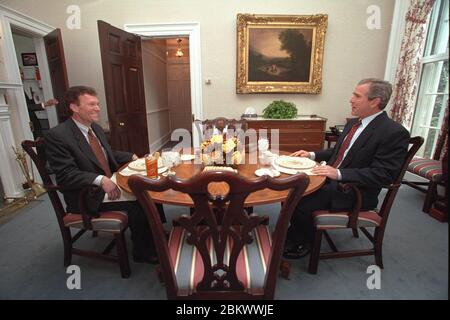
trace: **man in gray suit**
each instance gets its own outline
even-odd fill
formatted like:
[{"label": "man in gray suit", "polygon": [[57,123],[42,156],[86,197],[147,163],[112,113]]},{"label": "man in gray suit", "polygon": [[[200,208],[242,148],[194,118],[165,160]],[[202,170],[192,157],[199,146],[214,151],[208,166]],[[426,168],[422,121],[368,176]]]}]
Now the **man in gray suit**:
[{"label": "man in gray suit", "polygon": [[[79,212],[78,200],[82,188],[87,185],[94,184],[100,187],[97,192],[89,194],[89,211],[95,214],[99,211],[119,210],[127,212],[134,246],[133,255],[136,262],[144,262],[157,263],[156,254],[148,222],[144,212],[137,201],[103,202],[105,193],[110,200],[116,200],[120,198],[121,190],[111,179],[112,174],[119,169],[121,165],[137,158],[136,154],[112,150],[101,127],[94,122],[99,120],[100,107],[96,92],[93,88],[82,86],[70,87],[65,96],[66,104],[69,108],[70,117],[66,121],[51,129],[45,137],[45,144],[47,156],[51,167],[55,173],[57,182],[60,185],[71,188],[71,190],[63,192],[68,212]],[[160,217],[164,220],[164,214]]]}]

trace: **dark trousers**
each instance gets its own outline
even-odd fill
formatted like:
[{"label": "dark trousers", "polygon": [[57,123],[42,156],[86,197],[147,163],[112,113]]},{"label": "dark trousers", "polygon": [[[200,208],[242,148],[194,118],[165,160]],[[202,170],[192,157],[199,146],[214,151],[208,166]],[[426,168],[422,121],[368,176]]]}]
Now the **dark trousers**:
[{"label": "dark trousers", "polygon": [[287,240],[298,245],[312,243],[314,238],[314,233],[312,213],[317,210],[329,210],[331,207],[331,196],[332,194],[330,185],[327,183],[320,189],[309,195],[303,197],[300,201],[291,219],[291,223],[288,229]]},{"label": "dark trousers", "polygon": [[[137,201],[127,201],[125,202],[112,202],[102,203],[100,206],[99,211],[126,211],[128,217],[128,221],[131,232],[131,239],[133,243],[133,254],[140,257],[156,257],[156,252],[152,235],[146,215],[143,209]],[[156,204],[161,217],[161,221],[164,223],[166,221],[163,208],[161,204]]]}]

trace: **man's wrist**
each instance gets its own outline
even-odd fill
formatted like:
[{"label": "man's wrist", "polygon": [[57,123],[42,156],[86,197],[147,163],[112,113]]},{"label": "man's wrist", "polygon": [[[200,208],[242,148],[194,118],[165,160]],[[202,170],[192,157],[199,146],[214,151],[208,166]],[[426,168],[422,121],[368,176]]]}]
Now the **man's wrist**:
[{"label": "man's wrist", "polygon": [[103,178],[106,176],[102,175],[97,176],[94,180],[93,183],[93,184],[98,186],[100,187],[102,186]]},{"label": "man's wrist", "polygon": [[342,176],[340,171],[341,170],[337,169],[337,181],[341,181],[342,180]]}]

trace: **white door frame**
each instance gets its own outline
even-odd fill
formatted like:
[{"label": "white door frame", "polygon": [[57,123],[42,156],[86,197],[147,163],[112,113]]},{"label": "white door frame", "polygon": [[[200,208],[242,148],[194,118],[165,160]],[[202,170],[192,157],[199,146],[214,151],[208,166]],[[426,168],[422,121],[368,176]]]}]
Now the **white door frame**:
[{"label": "white door frame", "polygon": [[[166,37],[189,36],[190,77],[191,87],[191,110],[195,119],[203,119],[202,92],[201,61],[200,24],[195,22],[190,22],[186,23],[155,23],[133,24],[124,24],[124,30],[141,36],[157,38]],[[192,133],[193,135],[194,147],[198,147],[198,134],[193,121]]]},{"label": "white door frame", "polygon": [[[0,114],[1,122],[0,160],[2,164],[0,167],[0,172],[1,180],[6,197],[18,197],[23,196],[24,192],[22,185],[24,181],[21,173],[15,160],[15,156],[10,145],[20,146],[18,139],[34,140],[29,124],[30,121],[17,59],[12,33],[12,29],[19,30],[33,38],[40,71],[44,95],[44,99],[47,100],[54,96],[53,94],[49,70],[43,37],[56,28],[0,4],[0,53],[4,69],[4,83],[1,84],[2,90],[1,94],[6,95],[11,98],[7,103],[2,99]],[[55,126],[58,122],[55,107],[47,109],[48,118],[50,126]],[[11,114],[14,109],[19,122],[19,127],[14,127],[11,121]],[[41,182],[39,177],[36,173],[36,169],[34,166],[35,180]],[[13,127],[17,131],[13,131]]]},{"label": "white door frame", "polygon": [[[43,37],[55,29],[55,28],[40,21],[4,6],[0,5],[0,12],[3,31],[3,49],[5,61],[5,67],[8,78],[7,83],[21,84],[23,86],[17,61],[15,48],[12,35],[12,29],[17,29],[25,32],[30,35],[33,39],[40,72],[45,101],[49,99],[53,98],[53,93],[47,57],[46,54],[45,45]],[[19,105],[19,114],[25,137],[33,139],[29,126],[29,118],[25,98],[23,94],[23,90],[16,90],[16,100]],[[58,124],[56,109],[55,107],[47,108],[48,119],[50,128]]]}]

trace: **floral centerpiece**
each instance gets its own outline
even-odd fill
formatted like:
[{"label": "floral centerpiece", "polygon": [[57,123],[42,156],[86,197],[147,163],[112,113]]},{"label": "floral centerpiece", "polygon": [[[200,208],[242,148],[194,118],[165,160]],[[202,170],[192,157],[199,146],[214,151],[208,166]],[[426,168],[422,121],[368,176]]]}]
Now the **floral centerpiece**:
[{"label": "floral centerpiece", "polygon": [[237,149],[240,143],[237,137],[230,137],[228,138],[221,135],[214,135],[209,139],[203,141],[201,145],[201,155],[202,163],[206,165],[218,165],[233,166],[242,163],[243,158],[242,153]]}]

